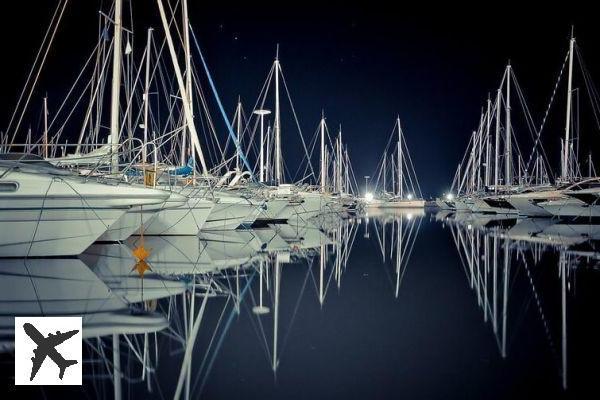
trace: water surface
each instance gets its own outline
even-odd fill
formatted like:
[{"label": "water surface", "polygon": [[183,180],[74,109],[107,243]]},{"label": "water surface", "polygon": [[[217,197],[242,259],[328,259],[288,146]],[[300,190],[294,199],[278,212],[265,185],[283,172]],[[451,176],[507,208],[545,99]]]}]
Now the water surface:
[{"label": "water surface", "polygon": [[[463,398],[580,397],[594,389],[594,364],[600,354],[594,316],[599,303],[596,234],[600,227],[583,223],[574,226],[534,220],[519,221],[411,212],[393,215],[370,215],[359,218],[325,218],[306,226],[275,226],[269,229],[204,235],[200,238],[172,237],[143,239],[151,254],[146,266],[137,264],[130,251],[141,243],[136,237],[123,244],[96,244],[77,260],[0,260],[2,343],[2,379],[9,388],[9,397],[74,395],[89,398],[112,398],[114,394],[113,343],[119,343],[122,374],[120,392],[123,398],[221,398],[415,398],[434,399]],[[80,388],[14,388],[12,372],[14,355],[11,346],[14,315],[53,315],[57,314],[84,315],[84,386]]]}]

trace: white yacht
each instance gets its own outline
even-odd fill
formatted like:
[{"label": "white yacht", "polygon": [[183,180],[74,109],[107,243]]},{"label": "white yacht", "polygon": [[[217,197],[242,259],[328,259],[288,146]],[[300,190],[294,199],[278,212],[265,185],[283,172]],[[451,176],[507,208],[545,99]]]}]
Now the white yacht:
[{"label": "white yacht", "polygon": [[61,169],[56,168],[46,161],[34,156],[13,153],[3,155],[0,161],[0,223],[3,229],[0,235],[0,257],[30,257],[78,255],[96,240],[127,211],[136,206],[143,206],[163,203],[169,196],[167,192],[122,184],[106,184],[90,179],[81,178]]},{"label": "white yacht", "polygon": [[[368,208],[425,208],[425,201],[422,197],[420,187],[418,181],[402,129],[399,117],[396,117],[396,123],[392,131],[392,138],[397,130],[398,139],[389,156],[388,151],[391,141],[389,141],[384,152],[378,174],[377,175],[382,177],[382,188],[380,196],[376,197],[371,193],[365,194],[365,201]],[[390,164],[392,173],[391,191],[388,191],[388,179],[386,179],[388,164]]]},{"label": "white yacht", "polygon": [[549,198],[545,201],[537,203],[542,208],[550,214],[557,217],[564,218],[595,218],[600,217],[600,178],[591,178],[580,182],[575,183],[559,191],[557,196]]}]

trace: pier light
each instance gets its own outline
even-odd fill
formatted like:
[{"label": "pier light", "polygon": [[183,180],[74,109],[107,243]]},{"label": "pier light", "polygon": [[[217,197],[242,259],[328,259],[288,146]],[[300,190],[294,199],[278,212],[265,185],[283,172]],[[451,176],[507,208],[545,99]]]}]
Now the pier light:
[{"label": "pier light", "polygon": [[413,199],[413,195],[412,194],[408,194],[407,197],[408,200],[412,200]]},{"label": "pier light", "polygon": [[452,193],[448,193],[449,194],[446,194],[445,198],[447,198],[445,199],[449,201],[453,200],[454,197]]},{"label": "pier light", "polygon": [[374,197],[373,193],[369,192],[368,191],[365,195],[365,201],[367,202],[371,202],[374,198]]}]

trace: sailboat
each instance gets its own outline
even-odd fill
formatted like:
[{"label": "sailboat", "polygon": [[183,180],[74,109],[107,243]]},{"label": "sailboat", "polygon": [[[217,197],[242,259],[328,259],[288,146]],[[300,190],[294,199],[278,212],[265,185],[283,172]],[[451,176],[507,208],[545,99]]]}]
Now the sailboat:
[{"label": "sailboat", "polygon": [[[372,193],[366,193],[364,200],[367,208],[423,208],[425,205],[417,178],[400,123],[400,118],[398,116],[389,142],[385,149],[379,170],[378,181],[381,177],[382,189],[376,196]],[[388,160],[388,149],[397,129],[398,140],[391,153],[391,160]],[[388,186],[387,174],[388,164],[391,164],[393,173],[392,172],[391,192],[387,190]]]},{"label": "sailboat", "polygon": [[3,229],[0,235],[0,257],[33,257],[78,255],[102,235],[131,208],[136,207],[150,206],[163,203],[169,196],[167,192],[122,184],[114,185],[101,183],[95,180],[82,178],[58,168],[36,156],[10,153],[0,156],[0,219]]}]

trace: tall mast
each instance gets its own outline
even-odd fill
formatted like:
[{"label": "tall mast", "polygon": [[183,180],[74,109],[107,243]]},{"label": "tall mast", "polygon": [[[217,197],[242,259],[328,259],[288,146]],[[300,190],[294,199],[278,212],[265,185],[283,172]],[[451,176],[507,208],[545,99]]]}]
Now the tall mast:
[{"label": "tall mast", "polygon": [[337,147],[337,182],[338,186],[337,188],[337,192],[341,194],[342,192],[342,168],[343,164],[342,159],[342,135],[341,124],[339,128]]},{"label": "tall mast", "polygon": [[43,97],[44,115],[44,122],[43,149],[43,154],[44,158],[48,158],[48,116],[47,101],[47,97]]},{"label": "tall mast", "polygon": [[114,29],[113,58],[111,97],[110,129],[111,147],[111,170],[113,173],[118,172],[119,162],[118,152],[119,130],[119,111],[121,76],[122,48],[122,0],[115,0]]},{"label": "tall mast", "polygon": [[500,122],[501,100],[501,91],[499,88],[497,91],[496,106],[496,115],[495,136],[494,159],[494,192],[497,193],[499,181],[499,159],[500,137]]},{"label": "tall mast", "polygon": [[[265,147],[269,147],[265,144],[264,123],[264,116],[270,114],[270,110],[262,109],[254,110],[254,114],[258,115],[260,119],[260,139],[259,162],[259,180],[262,184],[266,179],[265,172]],[[238,141],[239,144],[239,138]],[[268,165],[268,159],[267,162]]]},{"label": "tall mast", "polygon": [[345,163],[344,174],[345,184],[345,190],[349,193],[353,192],[350,186],[349,173],[350,166],[348,153],[347,148],[345,148],[344,153]]},{"label": "tall mast", "polygon": [[572,95],[571,97],[572,89],[573,67],[573,57],[575,38],[571,34],[569,53],[569,69],[568,76],[567,99],[565,134],[565,139],[563,144],[562,169],[561,177],[565,180],[569,179],[569,159],[570,154],[569,149],[571,121]]},{"label": "tall mast", "polygon": [[272,132],[271,127],[269,122],[269,126],[267,127],[266,138],[266,142],[265,167],[266,165],[265,172],[265,180],[269,182],[272,178],[271,161],[271,142]]},{"label": "tall mast", "polygon": [[320,123],[320,156],[321,178],[321,192],[324,193],[326,192],[326,184],[327,170],[326,166],[325,153],[326,149],[325,146],[325,120],[324,113],[322,113],[322,117]]},{"label": "tall mast", "polygon": [[491,101],[488,94],[487,104],[486,117],[486,131],[485,135],[486,139],[485,148],[486,153],[485,156],[485,165],[486,163],[485,172],[484,186],[488,187],[490,183],[490,136],[491,114]]},{"label": "tall mast", "polygon": [[471,176],[470,183],[471,181],[470,188],[473,193],[476,189],[475,175],[476,173],[476,158],[477,142],[476,144],[477,139],[477,135],[476,131],[472,131],[472,137],[471,160]]},{"label": "tall mast", "polygon": [[281,143],[280,120],[280,109],[279,86],[279,80],[280,66],[278,56],[278,45],[277,47],[276,57],[274,62],[275,84],[275,114],[274,123],[275,145],[275,165],[276,183],[278,184],[282,183],[281,158]]},{"label": "tall mast", "polygon": [[402,133],[399,116],[397,116],[398,136],[398,166],[397,164],[398,171],[398,181],[399,189],[398,194],[401,199],[403,195],[403,180],[402,165],[403,161],[402,146]]},{"label": "tall mast", "polygon": [[512,172],[511,139],[511,106],[510,102],[511,74],[511,66],[509,62],[506,69],[506,124],[505,131],[506,129],[505,150],[506,151],[505,158],[505,186],[512,186]]},{"label": "tall mast", "polygon": [[482,109],[482,113],[480,117],[480,122],[478,127],[477,136],[477,147],[476,180],[475,187],[478,191],[481,187],[481,164],[482,150],[483,142],[484,126],[485,116]]},{"label": "tall mast", "polygon": [[[186,68],[186,91],[188,96],[189,108],[192,119],[194,115],[193,96],[193,86],[192,82],[193,76],[193,71],[191,65],[192,57],[190,47],[190,27],[188,11],[188,4],[187,0],[183,0],[182,3],[183,25],[184,25],[183,34]],[[195,179],[196,170],[195,166],[196,152],[195,146],[190,146],[190,157],[194,162],[193,175]],[[181,165],[187,165],[187,145],[183,145],[182,150]],[[192,142],[192,131],[189,126],[184,133],[182,143],[186,143],[188,135],[190,138],[190,142]]]},{"label": "tall mast", "polygon": [[162,0],[157,0],[159,11],[165,34],[166,39],[181,95],[183,102],[183,107],[185,119],[190,133],[192,143],[195,151],[197,151],[201,162],[203,175],[208,175],[208,171],[198,137],[193,117],[191,106],[191,102],[186,88],[177,57],[173,41],[169,27]]},{"label": "tall mast", "polygon": [[149,28],[147,32],[147,37],[145,71],[145,83],[143,100],[144,102],[144,111],[143,134],[143,143],[142,160],[144,164],[147,162],[147,152],[148,130],[148,123],[149,101],[149,92],[150,72],[151,38],[153,29]]},{"label": "tall mast", "polygon": [[265,179],[264,178],[264,149],[265,145],[264,140],[264,115],[260,115],[260,151],[259,155],[260,165],[260,174],[259,178],[261,183],[263,183]]},{"label": "tall mast", "polygon": [[[193,117],[192,79],[191,58],[189,30],[189,21],[187,0],[182,0],[182,15],[183,35],[183,39],[185,63],[185,81],[189,104],[190,109]],[[187,126],[183,131],[181,146],[181,153],[180,162],[182,166],[186,165],[187,161],[188,138],[191,134]]]},{"label": "tall mast", "polygon": [[242,113],[241,102],[240,98],[238,98],[238,101],[236,113],[237,118],[236,121],[236,129],[237,141],[238,145],[236,149],[236,170],[240,170],[240,148],[239,144],[240,142],[242,125],[241,116]]},{"label": "tall mast", "polygon": [[387,150],[385,151],[383,155],[383,190],[384,194],[386,193],[386,189],[387,185],[385,184],[387,183],[386,181],[387,157]]}]

